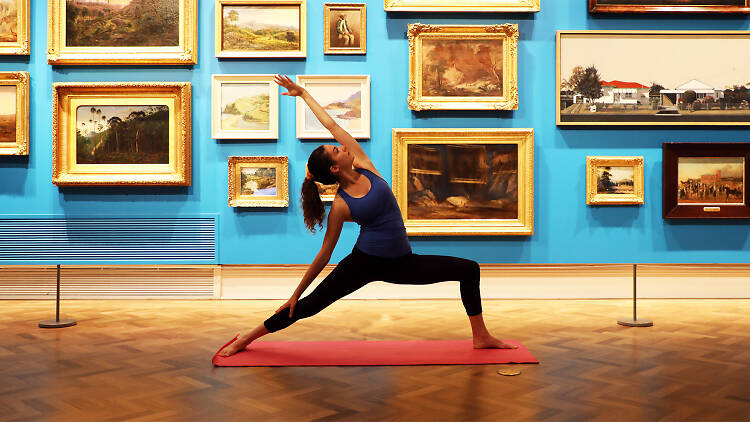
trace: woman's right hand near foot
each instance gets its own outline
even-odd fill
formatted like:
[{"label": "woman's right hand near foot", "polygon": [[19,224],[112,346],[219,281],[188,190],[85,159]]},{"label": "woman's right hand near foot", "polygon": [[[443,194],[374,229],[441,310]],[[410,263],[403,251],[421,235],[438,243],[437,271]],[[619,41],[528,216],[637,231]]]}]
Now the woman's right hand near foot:
[{"label": "woman's right hand near foot", "polygon": [[287,307],[289,307],[289,317],[291,318],[293,314],[294,308],[297,304],[298,298],[296,295],[294,295],[289,299],[275,311],[275,315]]}]

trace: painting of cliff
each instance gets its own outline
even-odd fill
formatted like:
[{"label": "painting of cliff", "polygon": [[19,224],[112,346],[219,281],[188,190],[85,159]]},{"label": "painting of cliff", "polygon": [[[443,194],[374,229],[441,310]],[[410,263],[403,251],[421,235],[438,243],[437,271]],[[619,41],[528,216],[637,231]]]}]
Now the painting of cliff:
[{"label": "painting of cliff", "polygon": [[[349,131],[362,130],[362,84],[358,82],[352,83],[308,83],[304,86],[310,93],[325,109],[332,118],[343,128]],[[326,130],[307,106],[305,109],[305,116],[304,127],[306,131],[324,131]]]},{"label": "painting of cliff", "polygon": [[486,40],[470,39],[451,40],[442,38],[424,38],[422,45],[422,96],[479,97],[503,96],[503,40],[499,39]]}]

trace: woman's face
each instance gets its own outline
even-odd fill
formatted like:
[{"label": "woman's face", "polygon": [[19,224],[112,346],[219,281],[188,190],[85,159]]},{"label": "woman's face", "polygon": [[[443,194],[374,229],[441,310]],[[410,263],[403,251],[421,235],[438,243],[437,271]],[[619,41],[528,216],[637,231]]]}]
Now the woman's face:
[{"label": "woman's face", "polygon": [[345,146],[331,145],[326,145],[324,148],[329,156],[332,160],[335,166],[342,168],[351,168],[354,160],[354,156],[351,152],[347,150]]}]

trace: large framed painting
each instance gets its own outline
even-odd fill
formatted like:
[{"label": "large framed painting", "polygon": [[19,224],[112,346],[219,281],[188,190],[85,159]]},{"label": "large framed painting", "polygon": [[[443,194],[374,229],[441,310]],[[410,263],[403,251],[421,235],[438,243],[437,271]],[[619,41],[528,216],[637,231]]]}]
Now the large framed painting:
[{"label": "large framed painting", "polygon": [[540,9],[540,0],[454,0],[450,1],[440,0],[384,0],[384,10],[387,12],[399,12],[403,11],[410,12],[538,12]]},{"label": "large framed painting", "polygon": [[401,210],[408,235],[532,235],[534,226],[533,184],[533,150],[534,129],[493,129],[393,129],[393,191]]},{"label": "large framed painting", "polygon": [[288,157],[282,156],[229,156],[228,161],[229,187],[228,202],[230,207],[288,207],[289,201],[289,189],[288,185],[289,173]]},{"label": "large framed painting", "polygon": [[362,3],[324,3],[324,54],[366,54],[366,4]]},{"label": "large framed painting", "polygon": [[588,0],[589,4],[589,11],[595,13],[631,13],[654,12],[683,13],[750,13],[750,0]]},{"label": "large framed painting", "polygon": [[30,53],[30,0],[0,0],[0,55],[29,55]]},{"label": "large framed painting", "polygon": [[216,0],[215,9],[215,55],[219,58],[305,58],[307,49],[306,0]]},{"label": "large framed painting", "polygon": [[632,157],[586,156],[586,187],[586,201],[588,205],[639,205],[644,203],[644,161],[642,156]]},{"label": "large framed painting", "polygon": [[747,184],[750,177],[750,143],[719,143],[697,142],[691,143],[667,142],[662,144],[663,160],[663,185],[662,204],[663,218],[668,219],[691,218],[697,219],[710,218],[750,218],[750,203],[748,199]]},{"label": "large framed painting", "polygon": [[186,82],[75,82],[53,84],[53,183],[59,186],[84,185],[176,185],[189,186],[191,182],[191,84]]},{"label": "large framed painting", "polygon": [[0,155],[29,155],[29,105],[30,93],[29,74],[25,72],[0,72]]},{"label": "large framed painting", "polygon": [[[750,96],[746,85],[748,81],[746,69],[750,68],[750,55],[736,53],[750,50],[750,31],[558,31],[557,39],[557,125],[750,125]],[[695,57],[710,57],[710,60],[695,60]]]},{"label": "large framed painting", "polygon": [[[370,137],[370,75],[297,75],[296,82],[310,93],[339,125],[355,138],[365,139]],[[296,130],[297,138],[304,139],[334,139],[329,131],[322,125],[300,97],[296,98]]]},{"label": "large framed painting", "polygon": [[274,80],[274,75],[268,74],[213,74],[212,79],[212,138],[217,139],[278,139],[279,113],[278,107],[279,99],[278,87]]},{"label": "large framed painting", "polygon": [[137,64],[195,64],[197,60],[197,0],[48,0],[48,63],[55,65],[92,64],[98,65]]},{"label": "large framed painting", "polygon": [[516,110],[518,106],[518,89],[517,58],[518,24],[490,25],[429,25],[417,23],[408,25],[409,52],[409,84],[408,107],[414,111],[439,109],[456,110]]}]

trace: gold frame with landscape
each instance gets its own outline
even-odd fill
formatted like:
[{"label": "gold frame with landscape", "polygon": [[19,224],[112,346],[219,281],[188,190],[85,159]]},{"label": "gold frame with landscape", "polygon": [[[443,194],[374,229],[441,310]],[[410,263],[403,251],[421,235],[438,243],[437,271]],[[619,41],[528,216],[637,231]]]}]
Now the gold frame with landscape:
[{"label": "gold frame with landscape", "polygon": [[[587,205],[639,205],[644,204],[644,157],[640,156],[586,156],[586,201]],[[600,167],[633,167],[633,179],[634,185],[632,194],[616,194],[598,193],[598,174],[597,169]]]},{"label": "gold frame with landscape", "polygon": [[[289,203],[289,168],[288,157],[284,156],[230,156],[228,159],[228,205],[231,207],[288,207]],[[276,169],[277,195],[267,198],[242,195],[241,188],[241,170],[243,166],[257,166],[273,167]]]},{"label": "gold frame with landscape", "polygon": [[29,155],[29,122],[30,80],[28,72],[0,72],[0,86],[16,86],[15,125],[15,130],[16,134],[14,142],[0,142],[0,155]]},{"label": "gold frame with landscape", "polygon": [[0,55],[30,55],[30,0],[16,0],[17,7],[17,37],[16,41],[12,41],[0,42]]}]

